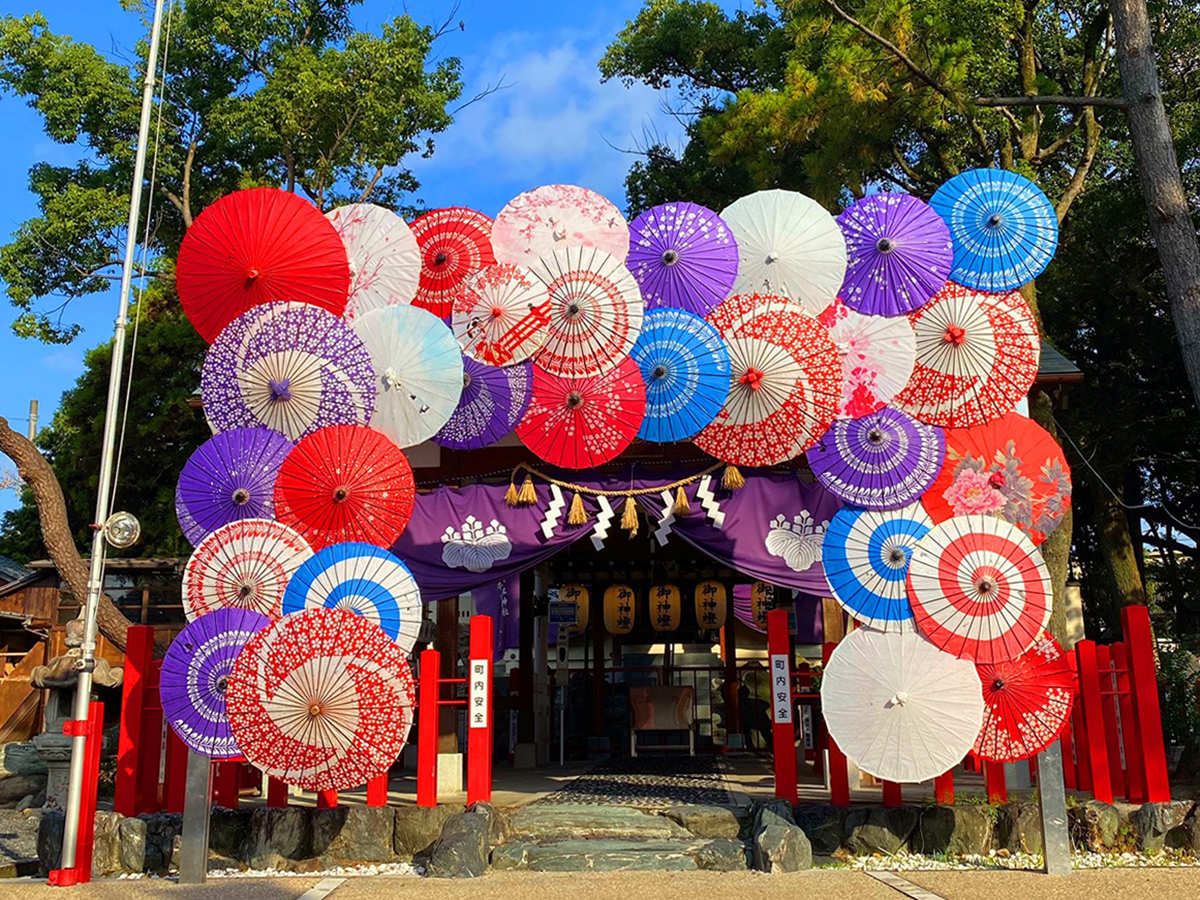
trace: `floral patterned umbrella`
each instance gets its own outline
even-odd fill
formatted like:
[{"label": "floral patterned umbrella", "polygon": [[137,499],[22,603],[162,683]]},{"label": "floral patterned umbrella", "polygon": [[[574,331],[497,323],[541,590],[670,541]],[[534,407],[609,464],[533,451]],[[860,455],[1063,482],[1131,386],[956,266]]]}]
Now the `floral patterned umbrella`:
[{"label": "floral patterned umbrella", "polygon": [[1062,649],[1052,637],[1043,634],[1033,646],[1012,660],[978,666],[986,711],[983,727],[975,743],[974,752],[985,759],[1007,762],[1030,758],[1043,750],[1060,736],[1069,719],[1075,690],[1075,676]]},{"label": "floral patterned umbrella", "polygon": [[481,213],[465,207],[452,207],[434,210],[418,218],[411,226],[421,253],[420,283],[413,305],[428,310],[443,319],[449,319],[453,303],[465,279],[496,261],[491,244],[492,220]]},{"label": "floral patterned umbrella", "polygon": [[509,264],[500,264],[487,267],[464,281],[453,303],[451,325],[467,357],[495,366],[504,366],[532,359],[545,343],[550,317],[550,298],[546,286],[525,267]]},{"label": "floral patterned umbrella", "polygon": [[189,621],[221,608],[244,608],[253,610],[273,620],[279,618],[285,588],[296,569],[312,555],[312,549],[302,536],[287,526],[267,519],[242,519],[218,528],[198,545],[186,564],[183,582],[184,611]]},{"label": "floral patterned umbrella", "polygon": [[623,263],[628,253],[630,240],[628,225],[616,206],[597,192],[573,185],[553,184],[526,191],[509,202],[496,217],[492,231],[492,244],[498,262],[531,266],[540,258],[565,247],[596,247]]},{"label": "floral patterned umbrella", "polygon": [[631,225],[631,244],[627,265],[638,282],[647,308],[675,307],[704,316],[728,296],[736,278],[738,269],[737,245],[728,226],[712,211],[693,203],[668,203],[653,207],[640,214]]},{"label": "floral patterned umbrella", "polygon": [[905,386],[913,369],[916,343],[913,328],[906,318],[866,315],[854,311],[840,300],[836,300],[819,315],[817,320],[827,327],[842,359],[843,379],[842,398],[838,411],[839,418],[857,418],[882,409]]},{"label": "floral patterned umbrella", "polygon": [[347,320],[353,320],[367,311],[395,304],[411,303],[417,290],[421,259],[415,236],[405,221],[392,210],[368,203],[357,203],[335,208],[326,214],[344,244],[350,261],[351,277],[350,292],[344,315]]},{"label": "floral patterned umbrella", "polygon": [[490,445],[510,434],[524,416],[530,403],[532,386],[532,366],[529,362],[498,368],[467,358],[464,362],[464,383],[458,407],[444,426],[432,439],[436,443],[447,448],[463,450],[479,449]]}]

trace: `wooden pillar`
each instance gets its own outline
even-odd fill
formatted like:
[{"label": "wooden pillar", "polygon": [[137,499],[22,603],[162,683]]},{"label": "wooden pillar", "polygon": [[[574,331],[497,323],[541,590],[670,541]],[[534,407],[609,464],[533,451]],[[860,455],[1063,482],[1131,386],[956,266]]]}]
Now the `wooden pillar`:
[{"label": "wooden pillar", "polygon": [[519,681],[518,712],[518,743],[533,743],[535,739],[535,730],[533,704],[534,667],[534,628],[535,606],[533,592],[535,578],[531,569],[520,574],[519,601]]},{"label": "wooden pillar", "polygon": [[1126,648],[1129,658],[1134,704],[1138,733],[1141,740],[1143,767],[1147,802],[1169,802],[1170,788],[1167,774],[1164,739],[1154,656],[1153,638],[1147,606],[1136,605],[1124,607],[1121,613]]},{"label": "wooden pillar", "polygon": [[1125,753],[1126,787],[1126,799],[1132,803],[1144,803],[1146,799],[1145,774],[1133,694],[1128,651],[1124,641],[1111,645],[1112,658],[1117,671],[1118,703],[1120,714],[1121,738]]},{"label": "wooden pillar", "polygon": [[1122,766],[1115,677],[1112,670],[1112,655],[1109,645],[1097,645],[1097,663],[1100,680],[1101,703],[1110,774],[1110,783],[1114,796],[1127,797],[1125,773]]},{"label": "wooden pillar", "polygon": [[731,586],[727,586],[725,623],[721,631],[721,640],[724,668],[724,683],[725,703],[726,749],[744,749],[744,738],[741,728],[739,688],[740,684],[737,663],[736,617],[734,609],[734,594]]},{"label": "wooden pillar", "polygon": [[607,727],[605,709],[605,700],[607,693],[607,685],[605,675],[605,630],[603,620],[603,602],[591,602],[590,607],[590,623],[592,632],[593,650],[592,654],[594,665],[591,675],[592,697],[592,712],[591,733],[593,738],[604,739],[607,734]]},{"label": "wooden pillar", "polygon": [[[443,680],[457,678],[458,622],[459,606],[457,596],[437,601],[437,621],[435,639],[435,645],[440,654],[440,676]],[[438,752],[453,754],[459,752],[457,732],[458,707],[447,705],[439,709],[439,729]]]}]

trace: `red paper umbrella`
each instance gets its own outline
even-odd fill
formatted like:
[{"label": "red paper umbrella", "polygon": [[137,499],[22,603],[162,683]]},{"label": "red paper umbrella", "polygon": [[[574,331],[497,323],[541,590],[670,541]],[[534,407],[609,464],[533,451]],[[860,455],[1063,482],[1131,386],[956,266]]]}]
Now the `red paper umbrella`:
[{"label": "red paper umbrella", "polygon": [[974,752],[986,759],[1007,762],[1029,758],[1043,750],[1058,738],[1069,718],[1075,689],[1075,677],[1061,648],[1051,636],[1043,635],[1032,647],[1013,660],[977,666],[982,685],[986,712],[983,726],[974,746]]},{"label": "red paper umbrella", "polygon": [[421,253],[421,267],[419,288],[413,305],[426,309],[444,319],[449,318],[458,289],[467,277],[494,263],[495,258],[491,243],[492,220],[485,215],[465,207],[452,207],[431,211],[413,222],[412,229]]},{"label": "red paper umbrella", "polygon": [[240,750],[255,766],[290,784],[310,790],[344,790],[357,787],[386,772],[399,755],[411,727],[415,702],[415,685],[404,651],[376,624],[350,610],[320,608],[289,614],[254,636],[238,656],[229,675],[225,701],[233,736]]},{"label": "red paper umbrella", "polygon": [[955,515],[974,514],[993,514],[1015,525],[1027,534],[1035,545],[1043,542],[1070,506],[1072,489],[1070,471],[1061,449],[1048,432],[1030,419],[1014,412],[986,424],[945,430],[946,448],[945,463],[938,477],[921,499],[931,518],[937,523]]},{"label": "red paper umbrella", "polygon": [[[729,350],[731,365],[730,390],[724,406],[713,421],[693,439],[697,447],[725,462],[749,466],[773,465],[791,459],[816,442],[832,424],[842,396],[842,361],[827,329],[793,302],[772,296],[736,295],[723,302],[707,318],[720,330]],[[763,310],[754,316],[754,307]]]},{"label": "red paper umbrella", "polygon": [[271,188],[257,188],[234,192],[209,205],[195,220],[182,241],[176,268],[176,285],[185,314],[199,333],[211,344],[224,326],[253,306],[272,301],[305,301],[340,316],[346,304],[350,281],[348,254],[335,228],[312,204],[291,193]]},{"label": "red paper umbrella", "polygon": [[275,484],[276,518],[300,532],[315,550],[343,541],[363,541],[389,549],[408,524],[414,506],[415,487],[411,468],[402,450],[381,434],[364,426],[342,425],[322,428],[300,441],[285,458]]},{"label": "red paper umbrella", "polygon": [[566,378],[551,374],[535,365],[531,401],[525,417],[516,429],[518,436],[530,450],[551,464],[577,469],[600,465],[616,457],[630,444],[640,428],[645,412],[645,385],[637,365],[627,356],[613,369],[598,376],[579,378]]}]

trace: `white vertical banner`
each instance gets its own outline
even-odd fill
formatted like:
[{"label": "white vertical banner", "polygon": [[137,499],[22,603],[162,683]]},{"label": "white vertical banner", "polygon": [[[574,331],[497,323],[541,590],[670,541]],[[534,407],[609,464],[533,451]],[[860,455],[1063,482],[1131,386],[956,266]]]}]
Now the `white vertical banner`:
[{"label": "white vertical banner", "polygon": [[490,689],[489,662],[485,659],[470,659],[470,676],[468,700],[469,704],[469,728],[487,728],[489,723],[489,693]]},{"label": "white vertical banner", "polygon": [[777,724],[792,724],[791,688],[787,654],[771,654],[770,663],[772,676],[773,722]]}]

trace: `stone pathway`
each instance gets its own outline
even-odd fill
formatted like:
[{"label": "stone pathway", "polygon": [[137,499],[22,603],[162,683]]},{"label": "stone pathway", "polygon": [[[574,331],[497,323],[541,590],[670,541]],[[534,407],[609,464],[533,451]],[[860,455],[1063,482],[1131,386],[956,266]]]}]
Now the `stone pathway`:
[{"label": "stone pathway", "polygon": [[734,799],[724,778],[721,760],[716,757],[647,757],[611,759],[603,762],[565,787],[538,800],[533,804],[614,805],[654,810],[683,805],[733,806]]}]

